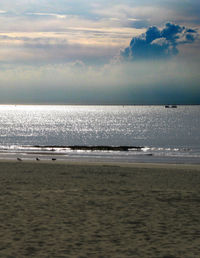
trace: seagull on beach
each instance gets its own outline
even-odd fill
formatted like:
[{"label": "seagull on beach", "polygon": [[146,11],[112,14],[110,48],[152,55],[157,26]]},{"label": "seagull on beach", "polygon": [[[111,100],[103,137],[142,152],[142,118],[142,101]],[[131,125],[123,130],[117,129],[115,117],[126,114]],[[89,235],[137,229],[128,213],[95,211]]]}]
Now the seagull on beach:
[{"label": "seagull on beach", "polygon": [[17,159],[18,161],[22,161],[22,159],[18,157]]},{"label": "seagull on beach", "polygon": [[36,159],[37,161],[41,161],[40,160],[37,156]]}]

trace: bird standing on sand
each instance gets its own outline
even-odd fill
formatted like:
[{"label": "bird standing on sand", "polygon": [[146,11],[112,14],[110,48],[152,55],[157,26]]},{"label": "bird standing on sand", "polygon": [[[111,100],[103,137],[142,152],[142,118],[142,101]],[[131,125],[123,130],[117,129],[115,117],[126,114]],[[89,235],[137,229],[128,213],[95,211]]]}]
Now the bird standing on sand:
[{"label": "bird standing on sand", "polygon": [[18,157],[17,159],[18,161],[22,161],[22,159]]},{"label": "bird standing on sand", "polygon": [[37,161],[41,161],[40,160],[37,156],[36,159]]}]

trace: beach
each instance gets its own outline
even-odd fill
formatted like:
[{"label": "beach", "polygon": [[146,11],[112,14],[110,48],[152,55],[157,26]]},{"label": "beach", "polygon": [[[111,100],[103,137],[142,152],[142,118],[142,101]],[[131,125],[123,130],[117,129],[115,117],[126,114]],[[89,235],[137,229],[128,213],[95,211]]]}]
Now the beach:
[{"label": "beach", "polygon": [[18,161],[0,160],[0,179],[1,185],[0,204],[1,208],[0,215],[1,224],[0,237],[0,257],[106,257],[189,257],[200,257],[200,165],[156,164],[102,163],[87,162],[31,161]]}]

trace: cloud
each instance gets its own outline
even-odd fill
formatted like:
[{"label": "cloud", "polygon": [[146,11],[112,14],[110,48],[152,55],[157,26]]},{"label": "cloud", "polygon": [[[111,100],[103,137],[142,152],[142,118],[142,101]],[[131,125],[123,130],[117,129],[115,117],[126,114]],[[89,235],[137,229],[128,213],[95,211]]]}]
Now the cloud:
[{"label": "cloud", "polygon": [[172,8],[170,4],[163,7],[160,0],[159,3],[152,3],[152,1],[150,5],[148,0],[147,3],[142,3],[142,1],[132,1],[128,3],[124,2],[116,4],[111,4],[108,6],[104,6],[94,7],[96,8],[92,11],[101,17],[112,17],[117,18],[119,23],[124,27],[143,28],[147,28],[153,24],[159,26],[170,19],[179,23],[179,18],[183,17],[177,17],[177,12]]},{"label": "cloud", "polygon": [[58,64],[38,66],[15,65],[5,65],[1,67],[0,76],[0,88],[1,92],[0,99],[1,103],[62,103],[93,104],[161,104],[165,103],[200,104],[199,71],[197,63],[184,62],[172,59],[165,61],[160,60],[156,62],[148,61],[143,61],[104,66],[100,67],[88,66],[82,62],[78,61],[66,64]]},{"label": "cloud", "polygon": [[128,23],[127,21],[126,25],[137,29],[146,28],[149,26],[149,22],[146,20],[141,20],[137,19],[139,20],[128,19]]},{"label": "cloud", "polygon": [[131,41],[129,46],[122,51],[121,52],[121,56],[126,60],[131,61],[141,59],[153,59],[168,58],[178,54],[179,53],[178,46],[181,45],[190,43],[194,42],[197,36],[197,31],[193,29],[188,29],[179,25],[171,23],[167,23],[164,28],[160,30],[159,28],[155,26],[149,27],[145,33],[137,37],[133,37]]},{"label": "cloud", "polygon": [[22,64],[43,65],[47,63],[51,64],[58,63],[66,63],[74,61],[79,60],[91,65],[101,65],[105,63],[108,63],[111,58],[113,58],[119,50],[119,47],[110,45],[106,46],[102,45],[100,46],[93,44],[74,43],[68,42],[68,38],[63,34],[57,35],[53,33],[49,33],[45,34],[35,33],[31,34],[25,33],[17,34],[16,32],[17,37],[13,34],[0,34],[0,64]]},{"label": "cloud", "polygon": [[63,19],[67,18],[67,15],[52,13],[27,13],[27,15],[43,16],[51,16],[55,17],[59,19]]}]

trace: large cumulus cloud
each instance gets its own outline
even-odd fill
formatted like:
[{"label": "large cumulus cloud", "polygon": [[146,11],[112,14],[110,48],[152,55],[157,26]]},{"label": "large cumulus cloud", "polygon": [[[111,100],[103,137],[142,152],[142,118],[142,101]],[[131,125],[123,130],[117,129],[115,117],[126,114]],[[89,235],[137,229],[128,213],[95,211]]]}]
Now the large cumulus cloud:
[{"label": "large cumulus cloud", "polygon": [[160,30],[160,29],[155,26],[148,28],[146,32],[139,37],[135,37],[131,40],[130,45],[121,52],[121,56],[126,60],[133,61],[131,60],[146,59],[155,59],[168,58],[178,54],[178,46],[182,44],[186,44],[194,42],[197,36],[197,32],[196,30],[170,23],[167,23],[164,28]]}]

